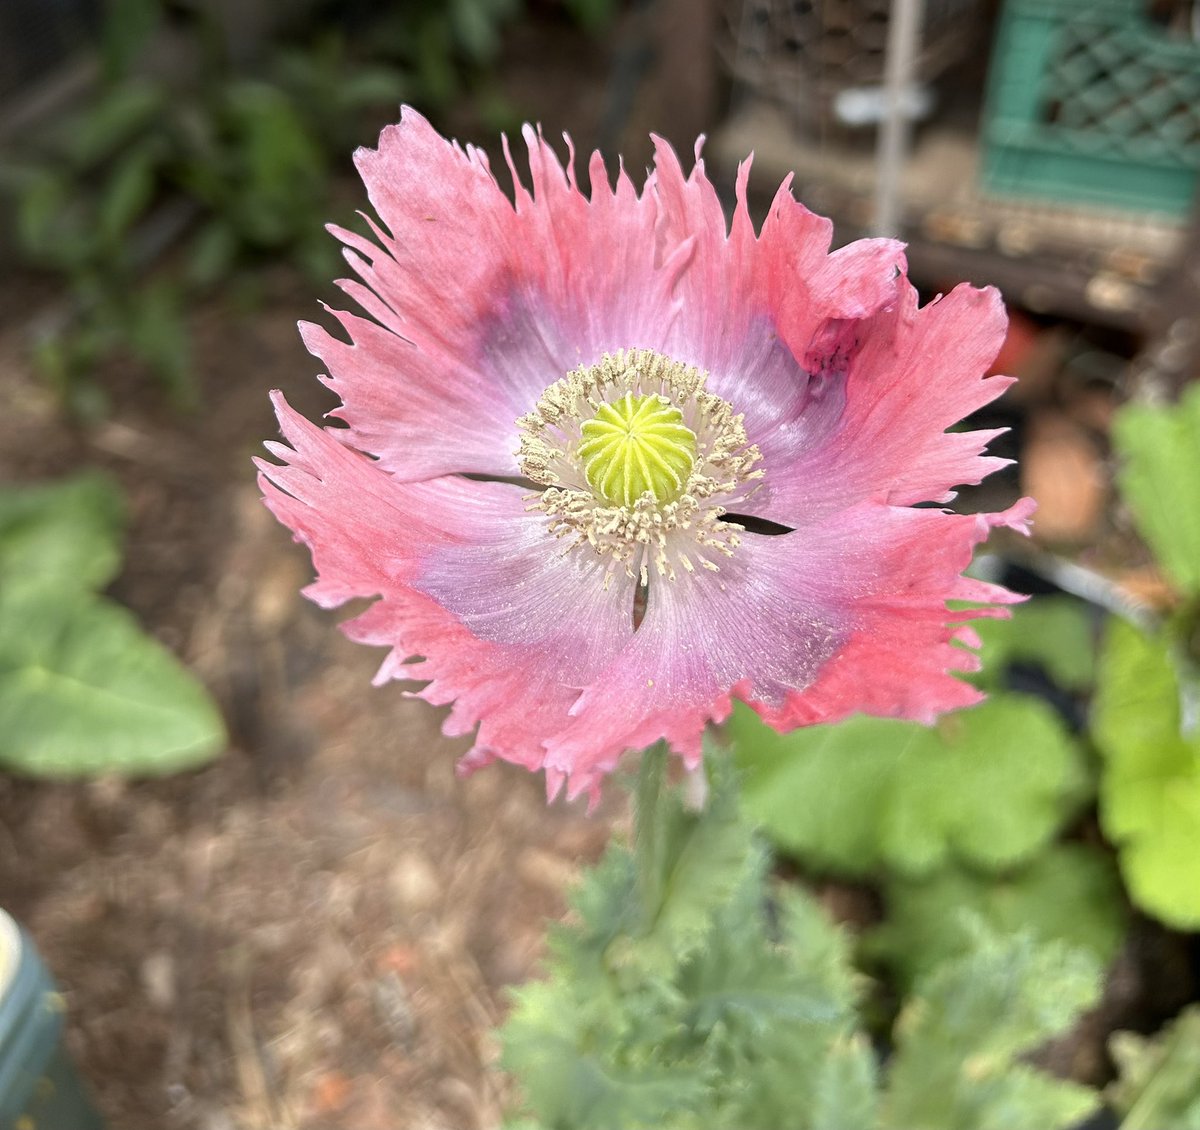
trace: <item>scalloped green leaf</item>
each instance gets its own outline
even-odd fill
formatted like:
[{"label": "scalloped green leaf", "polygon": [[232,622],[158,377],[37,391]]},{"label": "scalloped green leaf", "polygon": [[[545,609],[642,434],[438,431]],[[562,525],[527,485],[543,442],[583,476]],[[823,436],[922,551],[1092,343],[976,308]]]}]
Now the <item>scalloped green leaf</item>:
[{"label": "scalloped green leaf", "polygon": [[[1200,732],[1182,733],[1184,689],[1166,638],[1146,635],[1123,621],[1112,621],[1105,639],[1091,731],[1104,760],[1100,784],[1100,816],[1106,834],[1118,848],[1121,868],[1134,902],[1167,924],[1183,930],[1200,927],[1200,748]],[[1193,699],[1198,690],[1193,682],[1185,691]]]},{"label": "scalloped green leaf", "polygon": [[934,728],[895,720],[855,717],[838,724],[804,727],[782,736],[766,726],[746,707],[737,708],[728,727],[744,778],[744,808],[781,847],[813,867],[853,875],[868,875],[883,867],[914,875],[928,874],[955,860],[992,870],[1013,866],[1031,857],[1050,840],[1087,791],[1081,752],[1051,708],[1027,696],[996,696],[979,706],[945,717]]},{"label": "scalloped green leaf", "polygon": [[1115,868],[1106,854],[1080,844],[1054,846],[1014,872],[991,877],[955,867],[921,880],[894,878],[886,884],[887,918],[867,939],[864,948],[869,955],[886,960],[908,985],[940,965],[968,953],[974,943],[970,920],[981,920],[1000,937],[1027,931],[1042,941],[1058,941],[1090,951],[1104,966],[1114,957],[1126,929],[1127,917]]},{"label": "scalloped green leaf", "polygon": [[1141,533],[1174,584],[1187,595],[1200,596],[1200,385],[1192,385],[1175,406],[1128,405],[1118,413],[1113,426],[1113,440],[1124,463],[1117,477],[1124,497],[1133,510]]},{"label": "scalloped green leaf", "polygon": [[120,570],[124,506],[120,492],[105,475],[88,473],[58,482],[32,485],[7,485],[0,489],[0,587],[30,583],[63,590],[104,588]]},{"label": "scalloped green leaf", "polygon": [[143,633],[130,613],[106,599],[82,592],[69,593],[33,586],[14,586],[0,591],[0,766],[36,776],[69,777],[105,772],[126,775],[160,775],[206,763],[224,749],[225,735],[221,717],[204,689],[165,648]]}]

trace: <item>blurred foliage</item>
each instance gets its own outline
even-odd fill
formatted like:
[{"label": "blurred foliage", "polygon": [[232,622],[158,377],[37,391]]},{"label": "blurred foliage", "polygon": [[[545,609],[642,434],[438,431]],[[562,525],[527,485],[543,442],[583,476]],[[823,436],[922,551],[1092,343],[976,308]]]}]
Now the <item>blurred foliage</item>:
[{"label": "blurred foliage", "polygon": [[1119,480],[1140,532],[1175,590],[1176,601],[1154,631],[1122,623],[1111,623],[1105,642],[1094,706],[1093,735],[1103,758],[1100,785],[1100,817],[1106,834],[1119,849],[1122,871],[1134,902],[1160,919],[1181,930],[1200,927],[1200,699],[1200,386],[1192,385],[1177,406],[1129,405],[1120,412],[1112,430],[1121,465]]},{"label": "blurred foliage", "polygon": [[[732,773],[721,755],[706,758],[714,773],[709,804],[699,814],[684,807],[676,791],[661,787],[664,755],[658,749],[643,755],[633,850],[616,843],[583,880],[574,897],[574,921],[552,935],[549,978],[519,989],[512,1017],[503,1031],[504,1063],[517,1077],[533,1118],[511,1123],[512,1130],[630,1130],[656,1126],[672,1130],[846,1130],[969,1130],[1066,1128],[1098,1106],[1097,1092],[1047,1076],[1020,1062],[1025,1054],[1068,1028],[1099,996],[1099,965],[1090,951],[1022,935],[1002,939],[977,921],[965,928],[961,951],[918,980],[891,1033],[894,1053],[882,1064],[858,1016],[864,980],[851,963],[851,941],[800,887],[772,883],[763,852],[739,812]],[[711,875],[711,885],[689,877]]]},{"label": "blurred foliage", "polygon": [[944,962],[968,952],[972,943],[971,922],[978,919],[1000,935],[1011,936],[1025,930],[1042,941],[1058,940],[1091,952],[1105,967],[1115,956],[1126,931],[1127,915],[1116,872],[1102,851],[1077,842],[1052,846],[1021,867],[993,876],[956,865],[923,878],[889,877],[884,883],[885,921],[868,935],[862,948],[865,956],[890,964],[906,987]]},{"label": "blurred foliage", "polygon": [[1112,1104],[1123,1116],[1121,1123],[1122,1130],[1200,1130],[1200,1004],[1185,1008],[1175,1021],[1153,1039],[1130,1032],[1116,1033],[1110,1042],[1113,1057],[1121,1076],[1108,1092]]},{"label": "blurred foliage", "polygon": [[[484,115],[510,126],[516,117],[487,83],[487,68],[495,63],[504,26],[521,12],[522,0],[400,0],[379,11],[373,5],[354,30],[340,5],[329,5],[311,21],[315,34],[264,48],[251,73],[203,0],[109,0],[102,32],[102,83],[85,107],[57,122],[3,162],[0,193],[10,198],[20,258],[63,279],[71,299],[67,320],[44,329],[34,350],[40,367],[70,405],[82,412],[103,411],[103,399],[87,379],[101,361],[117,355],[131,357],[159,378],[181,406],[197,403],[185,312],[200,295],[232,287],[245,297],[254,266],[289,260],[323,285],[336,272],[336,248],[322,227],[332,217],[331,177],[355,145],[370,141],[404,99],[433,110],[477,86]],[[562,0],[581,22],[592,27],[612,14],[612,0]],[[180,247],[167,266],[150,272],[151,264],[173,243]]]},{"label": "blurred foliage", "polygon": [[1123,460],[1119,480],[1124,498],[1136,515],[1139,529],[1165,573],[1181,595],[1194,603],[1200,600],[1200,385],[1193,384],[1176,407],[1131,404],[1122,410],[1113,424],[1113,440]]},{"label": "blurred foliage", "polygon": [[1094,736],[1104,756],[1099,811],[1106,834],[1119,848],[1122,871],[1134,901],[1166,923],[1184,930],[1200,927],[1200,734],[1196,733],[1194,716],[1185,732],[1183,710],[1196,708],[1194,674],[1182,675],[1165,638],[1147,635],[1125,623],[1113,622],[1106,638],[1094,711]]},{"label": "blurred foliage", "polygon": [[202,764],[224,749],[225,736],[220,716],[203,688],[160,644],[142,632],[129,612],[98,593],[119,571],[123,509],[121,496],[108,480],[97,475],[84,475],[51,485],[0,488],[0,767],[32,775],[61,778],[87,774],[158,775]]},{"label": "blurred foliage", "polygon": [[973,709],[945,717],[936,726],[859,716],[834,725],[809,726],[782,735],[762,724],[750,709],[739,705],[728,727],[745,779],[746,808],[782,848],[817,868],[855,877],[891,872],[912,876],[926,875],[957,861],[995,872],[1027,860],[1046,846],[1087,795],[1083,756],[1054,710],[1032,697],[999,695]]}]

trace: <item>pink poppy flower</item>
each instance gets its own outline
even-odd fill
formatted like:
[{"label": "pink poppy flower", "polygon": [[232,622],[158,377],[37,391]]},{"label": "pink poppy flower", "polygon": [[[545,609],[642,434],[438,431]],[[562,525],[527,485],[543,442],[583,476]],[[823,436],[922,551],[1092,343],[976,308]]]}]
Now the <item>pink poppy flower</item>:
[{"label": "pink poppy flower", "polygon": [[[391,648],[376,679],[423,680],[420,697],[449,709],[446,734],[476,733],[466,768],[501,758],[546,773],[549,794],[596,792],[623,753],[665,739],[691,768],[700,763],[702,730],[742,698],[778,730],[865,713],[926,720],[981,697],[951,673],[977,667],[965,616],[1000,613],[1012,593],[962,576],[974,548],[998,524],[1023,530],[1032,502],[998,514],[959,515],[914,504],[946,501],[1006,462],[981,453],[996,431],[945,431],[1008,387],[1008,378],[983,378],[1004,337],[1006,318],[997,292],[962,286],[922,308],[905,276],[902,244],[866,239],[830,253],[831,225],[794,201],[785,181],[757,235],[745,206],[749,161],[740,168],[731,229],[698,153],[690,175],[663,141],[643,189],[592,155],[589,198],[540,135],[526,127],[531,190],[505,144],[516,204],[496,184],[483,151],[446,142],[419,114],[408,111],[356,160],[375,211],[374,240],[334,227],[356,278],[339,284],[367,315],[333,311],[348,340],[303,323],[303,341],[325,363],[345,427],[317,428],[273,394],[286,445],[267,444],[282,465],[259,461],[266,503],[311,551],[319,576],[305,594],[326,608],[363,596],[377,600],[343,628],[353,640]],[[948,612],[948,599],[986,604],[974,613]]]}]

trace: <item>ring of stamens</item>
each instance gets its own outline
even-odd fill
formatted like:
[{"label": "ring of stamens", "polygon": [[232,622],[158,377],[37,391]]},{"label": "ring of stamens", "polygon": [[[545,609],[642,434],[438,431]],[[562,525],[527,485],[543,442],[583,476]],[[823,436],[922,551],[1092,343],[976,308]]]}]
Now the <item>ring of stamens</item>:
[{"label": "ring of stamens", "polygon": [[677,564],[690,574],[697,567],[719,572],[715,557],[734,555],[743,527],[721,520],[727,509],[720,503],[734,493],[748,494],[762,477],[759,448],[748,443],[742,417],[728,402],[706,390],[706,373],[649,350],[620,350],[592,365],[576,369],[546,389],[532,412],[516,421],[521,431],[518,457],[524,476],[545,489],[531,498],[531,509],[544,511],[556,536],[571,539],[568,550],[585,545],[608,560],[606,587],[616,566],[647,584],[650,563],[660,577],[675,580]]}]

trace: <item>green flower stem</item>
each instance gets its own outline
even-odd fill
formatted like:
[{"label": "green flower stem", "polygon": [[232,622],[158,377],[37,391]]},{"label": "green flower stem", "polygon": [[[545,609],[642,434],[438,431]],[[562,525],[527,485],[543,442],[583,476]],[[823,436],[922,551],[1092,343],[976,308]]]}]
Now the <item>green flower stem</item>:
[{"label": "green flower stem", "polygon": [[659,742],[644,751],[639,767],[634,792],[634,827],[633,842],[639,903],[644,922],[648,923],[657,913],[662,901],[664,835],[658,819],[661,795],[664,784],[669,750],[666,742]]}]

